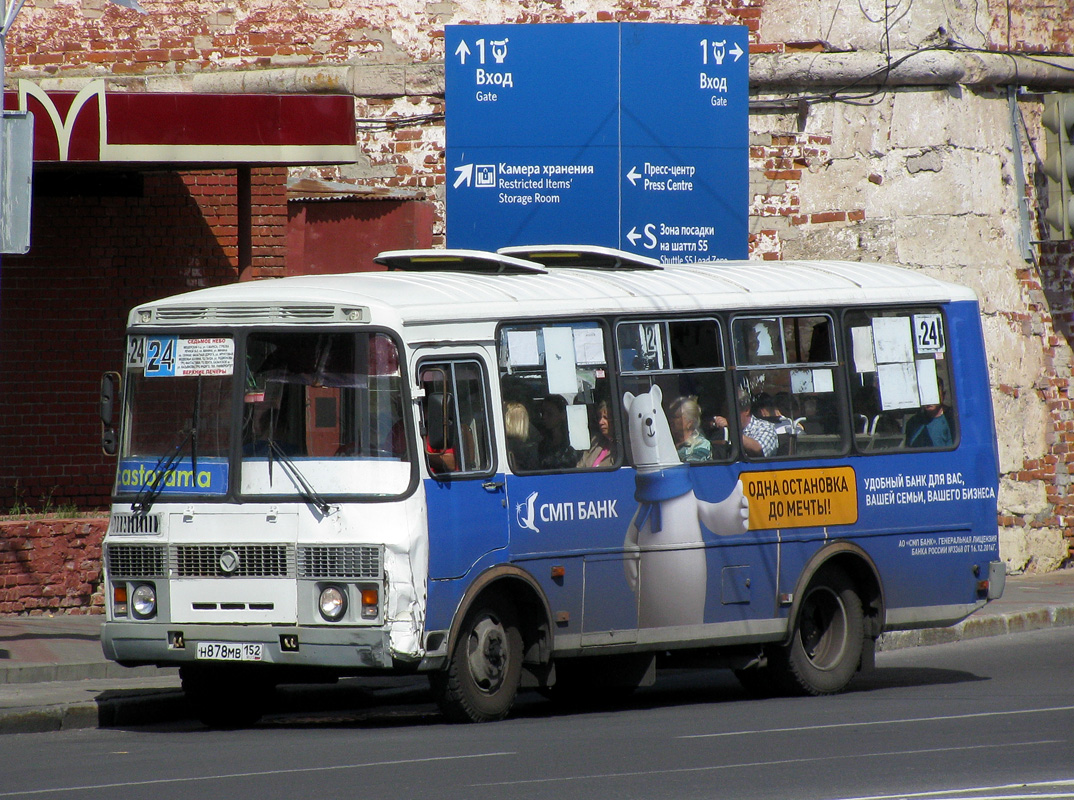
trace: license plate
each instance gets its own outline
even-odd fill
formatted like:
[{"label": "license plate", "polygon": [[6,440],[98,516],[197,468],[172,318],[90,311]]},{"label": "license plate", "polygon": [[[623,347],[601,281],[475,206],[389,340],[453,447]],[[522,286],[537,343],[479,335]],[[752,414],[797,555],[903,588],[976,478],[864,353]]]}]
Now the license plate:
[{"label": "license plate", "polygon": [[237,643],[197,642],[196,657],[199,660],[228,661],[261,661],[263,648],[262,643]]}]

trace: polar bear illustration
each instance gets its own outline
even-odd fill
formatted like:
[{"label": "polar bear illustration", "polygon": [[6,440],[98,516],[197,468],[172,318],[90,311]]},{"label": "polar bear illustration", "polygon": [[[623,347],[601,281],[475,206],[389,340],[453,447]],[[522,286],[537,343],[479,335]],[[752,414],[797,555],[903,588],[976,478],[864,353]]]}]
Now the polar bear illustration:
[{"label": "polar bear illustration", "polygon": [[704,621],[707,577],[706,553],[701,525],[716,535],[736,535],[746,532],[748,524],[748,500],[740,481],[727,498],[717,503],[700,500],[694,494],[688,467],[680,462],[667,418],[661,404],[663,394],[657,384],[649,392],[636,396],[628,391],[623,398],[632,453],[637,468],[635,497],[640,504],[627,530],[624,547],[633,556],[625,561],[627,579],[638,598],[640,628],[700,624]]}]

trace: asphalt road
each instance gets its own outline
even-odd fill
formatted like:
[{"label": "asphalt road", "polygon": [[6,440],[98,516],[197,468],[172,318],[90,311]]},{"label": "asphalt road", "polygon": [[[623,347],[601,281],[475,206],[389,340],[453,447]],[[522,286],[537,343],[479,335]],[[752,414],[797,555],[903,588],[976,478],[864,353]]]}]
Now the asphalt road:
[{"label": "asphalt road", "polygon": [[1074,797],[1074,627],[879,653],[877,671],[853,684],[850,693],[828,698],[748,699],[728,673],[672,673],[612,709],[563,710],[535,696],[522,699],[511,719],[491,725],[453,726],[442,723],[421,684],[376,694],[344,686],[324,693],[318,702],[283,709],[252,730],[211,732],[194,723],[123,729],[86,729],[0,737],[0,798],[293,798],[607,798],[649,800],[700,798],[838,800],[849,798],[985,798]]}]

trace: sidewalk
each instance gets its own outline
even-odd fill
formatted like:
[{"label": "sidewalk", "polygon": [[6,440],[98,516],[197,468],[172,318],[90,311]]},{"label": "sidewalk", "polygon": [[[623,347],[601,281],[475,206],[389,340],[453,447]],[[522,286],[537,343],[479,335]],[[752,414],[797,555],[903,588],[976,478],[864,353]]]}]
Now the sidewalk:
[{"label": "sidewalk", "polygon": [[[32,616],[28,617],[0,617],[0,734],[118,725],[131,725],[187,719],[188,715],[176,670],[162,670],[151,667],[128,669],[104,659],[99,639],[102,616]],[[1018,633],[1054,626],[1074,625],[1074,568],[1043,575],[1008,576],[1004,596],[957,625],[948,628],[893,632],[880,637],[880,651]]]}]

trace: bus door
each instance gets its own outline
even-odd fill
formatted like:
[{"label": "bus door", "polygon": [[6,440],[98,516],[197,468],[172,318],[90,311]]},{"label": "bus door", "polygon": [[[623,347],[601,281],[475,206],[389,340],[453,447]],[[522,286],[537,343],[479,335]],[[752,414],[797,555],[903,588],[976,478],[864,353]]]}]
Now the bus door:
[{"label": "bus door", "polygon": [[434,580],[461,578],[486,554],[507,547],[503,478],[494,474],[492,428],[490,423],[487,369],[478,355],[461,355],[420,361],[418,369],[419,382],[424,393],[420,405],[420,445],[430,478],[425,481],[430,549],[429,562],[430,578]]},{"label": "bus door", "polygon": [[635,507],[633,473],[623,467],[623,447],[615,429],[620,413],[607,361],[606,328],[596,320],[524,322],[501,327],[499,364],[507,467],[506,476],[511,555],[541,584],[557,622],[556,639],[577,638],[581,645],[613,645],[636,641],[638,625],[637,599],[628,578],[634,554],[625,552],[624,543]]}]

